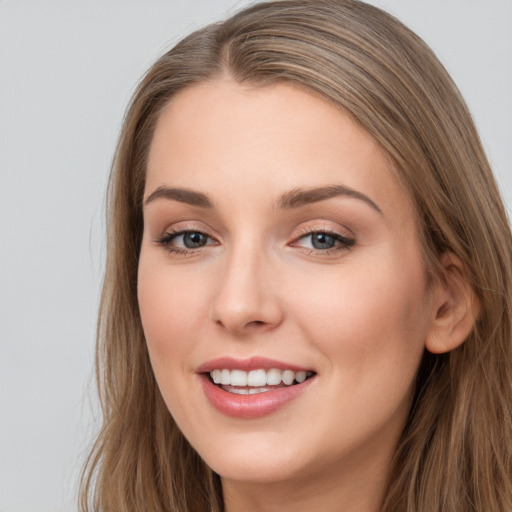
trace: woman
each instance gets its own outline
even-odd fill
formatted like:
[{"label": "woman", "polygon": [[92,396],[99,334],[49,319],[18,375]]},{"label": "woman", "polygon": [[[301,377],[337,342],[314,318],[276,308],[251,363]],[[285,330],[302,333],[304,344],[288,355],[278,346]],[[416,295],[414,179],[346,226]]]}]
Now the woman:
[{"label": "woman", "polygon": [[453,82],[427,46],[394,18],[371,6],[352,0],[290,0],[256,4],[221,23],[191,34],[154,64],[138,87],[126,117],[110,181],[107,267],[99,320],[97,366],[105,421],[83,477],[82,510],[234,511],[238,510],[491,511],[512,510],[511,418],[511,239],[504,208],[471,118]]}]

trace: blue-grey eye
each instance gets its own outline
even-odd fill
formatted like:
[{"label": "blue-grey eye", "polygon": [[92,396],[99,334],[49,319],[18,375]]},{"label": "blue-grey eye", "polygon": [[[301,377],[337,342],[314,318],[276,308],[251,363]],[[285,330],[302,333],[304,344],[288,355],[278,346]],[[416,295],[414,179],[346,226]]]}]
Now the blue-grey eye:
[{"label": "blue-grey eye", "polygon": [[183,244],[186,248],[191,249],[199,248],[205,246],[208,241],[208,236],[203,233],[199,232],[189,232],[182,234],[183,240]]},{"label": "blue-grey eye", "polygon": [[337,240],[332,236],[326,233],[318,233],[313,233],[309,236],[311,236],[311,241],[313,248],[321,250],[330,249],[335,247]]}]

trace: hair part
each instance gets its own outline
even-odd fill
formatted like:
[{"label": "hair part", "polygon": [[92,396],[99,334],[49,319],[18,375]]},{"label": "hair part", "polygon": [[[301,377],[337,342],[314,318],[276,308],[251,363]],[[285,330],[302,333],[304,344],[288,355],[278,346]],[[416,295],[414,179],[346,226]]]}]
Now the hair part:
[{"label": "hair part", "polygon": [[468,281],[481,302],[481,311],[475,329],[462,345],[448,354],[434,355],[426,352],[419,368],[416,389],[408,421],[390,471],[382,512],[472,511],[512,510],[512,359],[511,328],[512,281],[511,266],[512,243],[505,210],[471,116],[453,81],[426,44],[391,15],[357,0],[280,0],[253,5],[228,19],[191,34],[160,58],[141,81],[128,109],[113,164],[107,195],[107,261],[98,321],[96,367],[104,422],[82,477],[81,510],[221,512],[223,507],[220,480],[202,461],[177,428],[164,403],[153,376],[143,334],[137,302],[137,268],[143,228],[142,211],[147,156],[157,120],[164,107],[181,91],[196,84],[228,76],[240,83],[261,87],[284,80],[321,96],[356,119],[383,147],[414,204],[429,280],[444,279],[439,257],[450,250],[461,260]]}]

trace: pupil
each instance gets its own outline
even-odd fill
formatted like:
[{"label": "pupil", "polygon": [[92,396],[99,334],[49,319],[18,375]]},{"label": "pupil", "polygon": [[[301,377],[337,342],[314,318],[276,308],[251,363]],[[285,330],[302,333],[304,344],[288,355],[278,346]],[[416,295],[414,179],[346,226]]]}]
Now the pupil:
[{"label": "pupil", "polygon": [[329,249],[335,246],[335,239],[331,236],[327,234],[323,233],[317,233],[312,235],[312,244],[315,249]]},{"label": "pupil", "polygon": [[183,241],[184,245],[188,248],[196,248],[204,246],[206,243],[206,237],[204,234],[196,232],[193,232],[184,234]]}]

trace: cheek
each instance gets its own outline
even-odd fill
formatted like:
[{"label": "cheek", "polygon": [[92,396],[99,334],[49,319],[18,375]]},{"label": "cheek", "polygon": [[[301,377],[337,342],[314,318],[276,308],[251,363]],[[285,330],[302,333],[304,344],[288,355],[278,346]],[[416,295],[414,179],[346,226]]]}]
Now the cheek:
[{"label": "cheek", "polygon": [[372,373],[394,377],[398,371],[412,381],[423,352],[424,342],[428,327],[428,302],[422,264],[399,265],[400,258],[379,258],[378,264],[364,266],[364,270],[355,268],[339,273],[339,277],[319,280],[321,286],[311,282],[306,286],[309,292],[297,315],[301,320],[301,328],[327,357],[328,363],[333,371],[342,365],[344,371],[340,375],[350,375],[355,381]]},{"label": "cheek", "polygon": [[202,336],[200,321],[206,313],[205,304],[200,302],[201,297],[194,285],[193,280],[185,278],[180,272],[170,272],[168,268],[155,266],[141,256],[138,280],[138,300],[144,333],[153,371],[164,401],[181,430],[188,432],[195,427],[193,421],[200,413],[197,404],[183,398],[188,396],[195,383],[191,378],[194,374],[191,355],[198,341]]},{"label": "cheek", "polygon": [[[184,356],[191,348],[190,338],[197,332],[197,323],[199,318],[205,314],[204,307],[200,302],[200,294],[196,293],[194,287],[191,282],[152,264],[141,256],[138,277],[138,299],[143,328],[150,356],[155,373],[158,381],[167,368],[175,368],[184,365]],[[159,268],[158,273],[153,270]]]}]

